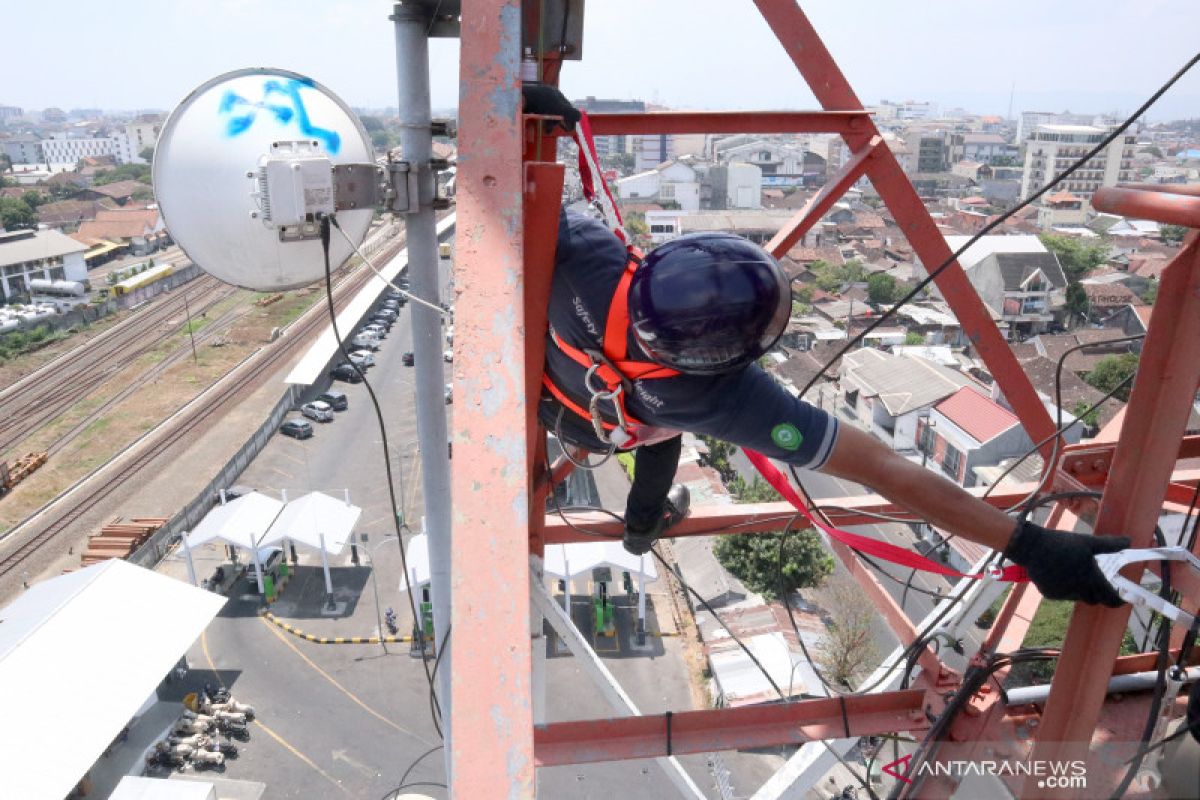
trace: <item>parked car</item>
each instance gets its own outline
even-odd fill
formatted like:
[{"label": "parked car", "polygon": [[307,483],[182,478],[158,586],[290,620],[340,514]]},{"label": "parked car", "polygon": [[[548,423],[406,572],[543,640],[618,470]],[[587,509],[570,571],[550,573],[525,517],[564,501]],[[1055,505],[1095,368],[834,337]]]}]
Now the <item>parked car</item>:
[{"label": "parked car", "polygon": [[382,327],[386,331],[390,331],[391,328],[395,321],[395,320],[390,317],[384,316],[373,316],[368,320],[368,325],[377,325]]},{"label": "parked car", "polygon": [[369,350],[358,350],[350,353],[349,355],[351,362],[357,365],[360,369],[365,370],[375,364],[375,358],[374,353]]},{"label": "parked car", "polygon": [[448,349],[444,351],[443,358],[446,363],[453,363],[453,349]]},{"label": "parked car", "polygon": [[350,362],[340,362],[330,373],[330,377],[335,380],[339,380],[349,383],[358,383],[363,381],[363,378],[359,371]]},{"label": "parked car", "polygon": [[330,390],[321,394],[317,399],[328,404],[335,412],[340,411],[348,410],[348,399],[346,394],[340,391],[334,390]]},{"label": "parked car", "polygon": [[403,296],[402,292],[398,288],[393,288],[388,290],[385,296],[387,300],[394,300],[399,301]]},{"label": "parked car", "polygon": [[368,333],[360,332],[349,343],[350,347],[356,350],[360,350],[365,349],[375,351],[380,350],[380,340],[376,337]]},{"label": "parked car", "polygon": [[394,321],[398,316],[398,311],[392,308],[384,307],[376,311],[373,316],[376,317],[380,317],[389,318]]},{"label": "parked car", "polygon": [[333,420],[334,416],[333,409],[329,404],[319,400],[303,404],[300,408],[300,411],[303,416],[318,422],[328,422]]},{"label": "parked car", "polygon": [[305,439],[313,437],[313,427],[307,420],[294,418],[286,421],[280,426],[280,433],[287,436],[298,439]]},{"label": "parked car", "polygon": [[385,338],[388,331],[387,326],[382,323],[371,322],[363,327],[362,331],[374,334],[379,339]]},{"label": "parked car", "polygon": [[404,366],[414,366],[414,354],[411,352],[405,352],[402,357],[402,362]]},{"label": "parked car", "polygon": [[452,403],[452,384],[445,384],[444,396],[444,400],[447,405]]},{"label": "parked car", "polygon": [[400,304],[400,299],[398,298],[395,299],[389,298],[382,303],[381,308],[389,308],[395,310],[399,308]]}]

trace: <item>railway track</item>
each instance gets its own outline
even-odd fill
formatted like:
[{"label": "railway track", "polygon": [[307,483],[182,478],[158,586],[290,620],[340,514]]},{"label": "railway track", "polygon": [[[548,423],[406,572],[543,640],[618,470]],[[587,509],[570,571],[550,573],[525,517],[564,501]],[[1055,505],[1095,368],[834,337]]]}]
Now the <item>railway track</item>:
[{"label": "railway track", "polygon": [[180,312],[178,294],[184,291],[194,314],[200,314],[238,291],[206,275],[190,282],[166,298],[135,314],[124,322],[65,354],[0,393],[0,453],[4,453],[40,427],[93,392],[129,365],[132,360],[156,347],[178,329],[165,323]]},{"label": "railway track", "polygon": [[[86,513],[178,443],[190,441],[219,416],[240,396],[251,392],[272,373],[272,368],[311,340],[327,321],[327,311],[323,301],[294,322],[288,335],[279,339],[242,364],[242,373],[215,392],[201,395],[160,428],[158,441],[124,464],[115,475],[91,488],[84,489],[70,499],[47,525],[0,557],[0,579],[13,572],[44,544],[66,531]],[[369,269],[358,269],[334,287],[334,304],[339,311],[374,275]],[[391,259],[405,244],[402,236],[375,257],[381,262]],[[18,526],[9,536],[17,534],[22,526]]]}]

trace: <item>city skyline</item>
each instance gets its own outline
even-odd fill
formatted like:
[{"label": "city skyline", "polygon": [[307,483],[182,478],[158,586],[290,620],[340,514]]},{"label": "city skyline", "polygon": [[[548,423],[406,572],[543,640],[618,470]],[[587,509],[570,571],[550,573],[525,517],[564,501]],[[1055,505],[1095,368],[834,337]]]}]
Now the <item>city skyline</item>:
[{"label": "city skyline", "polygon": [[[1047,5],[1018,1],[1007,16],[987,21],[987,40],[981,40],[978,20],[956,18],[959,7],[948,0],[929,0],[919,10],[874,0],[850,8],[815,5],[805,10],[865,104],[912,99],[981,114],[1007,114],[1030,110],[1106,114],[1128,114],[1192,55],[1184,35],[1160,37],[1153,48],[1129,41],[1131,31],[1170,21],[1169,31],[1191,30],[1200,22],[1200,6],[1180,0],[1092,3],[1076,0]],[[395,105],[394,45],[386,2],[299,2],[219,0],[200,16],[183,6],[135,0],[118,17],[94,7],[52,0],[15,8],[6,16],[14,31],[54,31],[59,66],[0,89],[0,104],[32,109],[170,110],[194,87],[216,74],[249,65],[272,65],[294,70],[320,80],[356,108],[385,108]],[[718,0],[652,4],[612,0],[587,7],[583,63],[567,62],[560,85],[569,97],[637,98],[677,109],[812,108],[815,102],[761,18],[749,4],[736,14]],[[441,39],[430,42],[432,99],[437,109],[457,106],[458,41]],[[1152,121],[1192,118],[1200,106],[1200,73],[1183,78],[1146,116]],[[42,36],[12,36],[6,44],[5,70],[45,58]],[[102,59],[87,56],[102,39],[128,40],[128,48],[108,46]],[[1126,53],[1126,58],[1096,59],[1096,53]],[[182,43],[169,32],[188,30]]]}]

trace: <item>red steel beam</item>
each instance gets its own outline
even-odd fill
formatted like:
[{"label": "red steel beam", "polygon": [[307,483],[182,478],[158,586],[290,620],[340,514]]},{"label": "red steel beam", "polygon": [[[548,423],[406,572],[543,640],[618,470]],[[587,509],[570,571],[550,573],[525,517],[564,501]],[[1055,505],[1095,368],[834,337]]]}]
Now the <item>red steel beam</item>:
[{"label": "red steel beam", "polygon": [[[1133,547],[1149,547],[1200,376],[1200,250],[1194,241],[1172,261],[1162,275],[1162,287],[1141,353],[1140,364],[1095,527],[1096,535],[1130,535]],[[1130,611],[1128,604],[1117,609],[1078,605],[1072,618],[1038,735],[1037,758],[1070,758],[1086,749],[1098,721],[1108,679],[1124,633]]]},{"label": "red steel beam", "polygon": [[1151,219],[1161,222],[1195,228],[1200,227],[1200,197],[1170,192],[1150,192],[1132,188],[1102,187],[1093,195],[1092,204],[1097,211],[1144,219]]},{"label": "red steel beam", "polygon": [[533,797],[535,790],[528,569],[531,458],[525,423],[538,395],[527,395],[523,199],[526,175],[521,158],[523,138],[519,81],[521,0],[465,0],[461,14],[460,121],[456,290],[456,403],[454,412],[452,606],[454,665],[451,682],[451,795],[457,797]]},{"label": "red steel beam", "polygon": [[807,201],[797,214],[770,240],[765,249],[778,259],[784,256],[829,210],[853,185],[866,172],[868,159],[872,158],[883,144],[882,138],[874,137],[866,148],[857,152],[819,192]]},{"label": "red steel beam", "polygon": [[588,118],[594,135],[643,134],[734,133],[837,133],[844,134],[867,130],[871,125],[868,111],[860,110],[854,111],[782,111],[742,112],[669,112],[589,114]]},{"label": "red steel beam", "polygon": [[[795,513],[794,507],[788,502],[724,505],[705,505],[693,507],[688,516],[669,530],[670,537],[779,531]],[[570,525],[555,514],[547,515],[545,533],[547,545],[596,541],[596,534],[620,539],[623,532],[623,526],[607,514],[599,512],[569,513]],[[835,498],[826,498],[816,501],[836,526],[845,527],[880,524],[881,520],[868,516],[866,512],[903,516],[908,512],[874,494]],[[992,494],[984,500],[995,507],[1006,508],[1027,497],[1037,484],[1016,484],[1002,493]],[[968,489],[972,494],[981,495],[985,489]]]},{"label": "red steel beam", "polygon": [[924,690],[907,690],[741,707],[607,719],[598,719],[555,723],[535,728],[535,762],[541,767],[795,744],[823,739],[848,738],[898,731],[920,731],[930,727],[923,708]]},{"label": "red steel beam", "polygon": [[[1056,429],[1050,416],[1016,358],[997,329],[983,303],[958,264],[954,263],[936,278],[937,285],[982,359],[1003,390],[1015,412],[1034,441],[1050,438]],[[795,0],[755,0],[759,10],[808,84],[822,107],[828,110],[861,110],[862,104]],[[933,270],[949,259],[952,253],[909,180],[888,148],[871,161],[867,174],[926,269]],[[843,134],[852,151],[856,151],[879,132],[870,120],[862,132],[851,135]],[[1049,440],[1041,449],[1043,456],[1049,458],[1052,446]]]}]

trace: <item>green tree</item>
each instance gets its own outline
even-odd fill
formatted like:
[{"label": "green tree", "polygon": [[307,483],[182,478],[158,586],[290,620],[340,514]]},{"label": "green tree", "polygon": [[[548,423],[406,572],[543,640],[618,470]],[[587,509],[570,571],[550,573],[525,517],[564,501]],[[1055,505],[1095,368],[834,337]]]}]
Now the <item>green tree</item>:
[{"label": "green tree", "polygon": [[377,150],[386,150],[390,147],[391,141],[391,135],[386,131],[382,130],[378,130],[370,133],[373,147]]},{"label": "green tree", "polygon": [[[1095,388],[1105,393],[1112,391],[1122,384],[1127,378],[1135,373],[1138,365],[1138,355],[1134,353],[1106,356],[1097,363],[1091,372],[1085,376],[1085,380]],[[1128,401],[1131,386],[1126,386],[1115,395],[1122,400]]]},{"label": "green tree", "polygon": [[1148,153],[1156,158],[1163,158],[1162,152],[1160,148],[1154,145],[1151,145],[1142,151]]},{"label": "green tree", "polygon": [[359,116],[364,128],[368,133],[372,133],[385,130],[385,126],[382,120],[378,116],[365,115]]},{"label": "green tree", "polygon": [[139,151],[139,158],[140,158],[148,163],[152,163],[154,156],[154,147],[148,146]]},{"label": "green tree", "polygon": [[1099,410],[1095,408],[1091,408],[1091,405],[1085,401],[1078,401],[1072,408],[1070,412],[1074,417],[1081,419],[1084,425],[1094,428],[1098,425],[1099,419]]},{"label": "green tree", "polygon": [[1146,304],[1153,305],[1156,300],[1159,286],[1159,282],[1152,278],[1148,283],[1146,288],[1140,297]]},{"label": "green tree", "polygon": [[918,332],[910,332],[912,331],[906,333],[905,338],[905,345],[915,346],[924,345],[925,343],[925,335]]},{"label": "green tree", "polygon": [[895,301],[897,289],[897,283],[894,277],[885,273],[874,273],[867,278],[868,298],[872,304],[881,305],[888,305]]},{"label": "green tree", "polygon": [[1109,254],[1109,247],[1107,243],[1078,240],[1070,237],[1043,233],[1038,237],[1048,250],[1056,255],[1069,282],[1077,282],[1095,268],[1107,261]]},{"label": "green tree", "polygon": [[855,283],[863,281],[865,274],[865,269],[861,261],[853,259],[844,264],[842,268],[845,283]]},{"label": "green tree", "polygon": [[1174,244],[1180,244],[1188,230],[1185,226],[1169,224],[1164,224],[1160,226],[1160,235],[1162,240],[1167,243]]},{"label": "green tree", "polygon": [[134,180],[150,184],[151,168],[149,164],[122,164],[110,169],[98,170],[93,179],[93,185],[104,185],[126,180]]},{"label": "green tree", "polygon": [[779,554],[783,532],[721,536],[713,552],[720,563],[754,592],[776,599],[783,597],[798,589],[818,586],[833,570],[833,559],[826,551],[819,535],[811,528],[789,533],[783,547],[782,561]]},{"label": "green tree", "polygon": [[1078,282],[1070,282],[1067,287],[1065,294],[1065,307],[1069,314],[1071,320],[1081,320],[1086,319],[1090,309],[1090,305],[1086,292]]},{"label": "green tree", "polygon": [[34,227],[36,220],[34,212],[24,200],[14,198],[0,197],[0,226],[9,230]]},{"label": "green tree", "polygon": [[649,227],[646,222],[644,214],[637,212],[633,212],[625,214],[625,226],[628,232],[635,235],[649,235]]},{"label": "green tree", "polygon": [[32,209],[36,210],[39,206],[49,202],[50,198],[46,195],[36,190],[28,190],[22,194],[21,200]]}]

